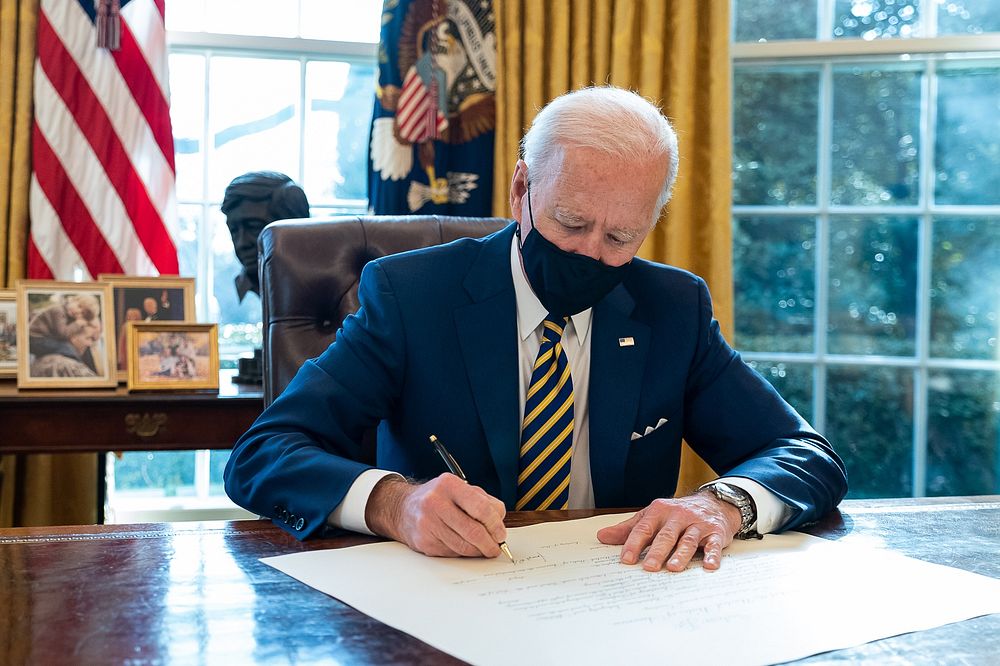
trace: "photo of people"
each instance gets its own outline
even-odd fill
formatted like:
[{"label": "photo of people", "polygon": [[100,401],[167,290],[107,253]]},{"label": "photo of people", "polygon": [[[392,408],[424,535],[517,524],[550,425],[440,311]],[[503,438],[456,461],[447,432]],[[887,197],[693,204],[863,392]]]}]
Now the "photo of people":
[{"label": "photo of people", "polygon": [[14,290],[0,290],[0,377],[16,375],[17,366],[16,305],[15,294]]},{"label": "photo of people", "polygon": [[218,388],[217,326],[208,324],[172,323],[152,323],[137,321],[127,325],[129,360],[129,375],[128,380],[130,389],[173,388]]},{"label": "photo of people", "polygon": [[29,281],[18,285],[24,293],[20,300],[25,322],[19,334],[19,346],[23,351],[24,358],[19,359],[18,386],[64,386],[68,387],[113,385],[117,381],[112,366],[114,352],[108,327],[110,304],[110,291],[105,285]]},{"label": "photo of people", "polygon": [[127,367],[126,324],[130,321],[195,321],[194,302],[194,278],[145,278],[126,276],[101,275],[99,279],[112,285],[115,329],[115,339],[117,343],[117,368],[119,372],[119,380],[124,380]]}]

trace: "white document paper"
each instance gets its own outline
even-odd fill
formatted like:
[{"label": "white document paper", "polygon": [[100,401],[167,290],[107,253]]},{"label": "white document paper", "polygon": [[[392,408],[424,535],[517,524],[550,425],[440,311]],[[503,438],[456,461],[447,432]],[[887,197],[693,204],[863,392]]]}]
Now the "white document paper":
[{"label": "white document paper", "polygon": [[628,513],[509,529],[507,541],[517,562],[505,560],[429,558],[393,542],[264,558],[263,562],[389,625],[473,664],[520,664],[699,663],[762,664],[784,661],[1000,611],[1000,580],[909,558],[892,552],[834,542],[802,534],[769,535],[761,541],[737,541],[725,550],[721,569],[706,573],[699,561],[681,573],[651,572],[619,563],[620,547],[603,545],[595,539],[597,530],[626,518]]}]

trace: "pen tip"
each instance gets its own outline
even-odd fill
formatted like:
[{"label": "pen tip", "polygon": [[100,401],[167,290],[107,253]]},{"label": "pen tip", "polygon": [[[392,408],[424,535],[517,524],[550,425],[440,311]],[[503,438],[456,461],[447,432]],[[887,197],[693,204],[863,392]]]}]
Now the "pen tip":
[{"label": "pen tip", "polygon": [[511,553],[509,548],[505,542],[500,542],[499,546],[502,551],[509,559],[514,564],[514,559]]}]

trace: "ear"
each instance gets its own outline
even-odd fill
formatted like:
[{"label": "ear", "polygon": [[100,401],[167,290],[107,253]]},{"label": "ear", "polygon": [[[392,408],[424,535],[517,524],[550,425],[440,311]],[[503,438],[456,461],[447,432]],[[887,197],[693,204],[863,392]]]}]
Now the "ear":
[{"label": "ear", "polygon": [[520,224],[522,223],[522,210],[528,186],[528,175],[526,163],[522,160],[517,161],[510,188],[509,202],[513,218]]}]

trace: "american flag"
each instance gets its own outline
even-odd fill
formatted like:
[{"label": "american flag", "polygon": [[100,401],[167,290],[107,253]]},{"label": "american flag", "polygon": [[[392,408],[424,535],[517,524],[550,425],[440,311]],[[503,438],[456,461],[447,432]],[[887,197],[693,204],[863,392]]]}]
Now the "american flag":
[{"label": "american flag", "polygon": [[164,0],[40,0],[34,83],[33,164],[30,199],[29,277],[67,280],[96,278],[99,273],[141,275],[178,274],[178,255],[171,233],[176,221],[174,151],[169,113]]},{"label": "american flag", "polygon": [[401,138],[411,143],[416,143],[440,139],[448,124],[447,116],[438,107],[438,85],[432,77],[429,87],[425,84],[414,66],[405,77],[396,115]]}]

